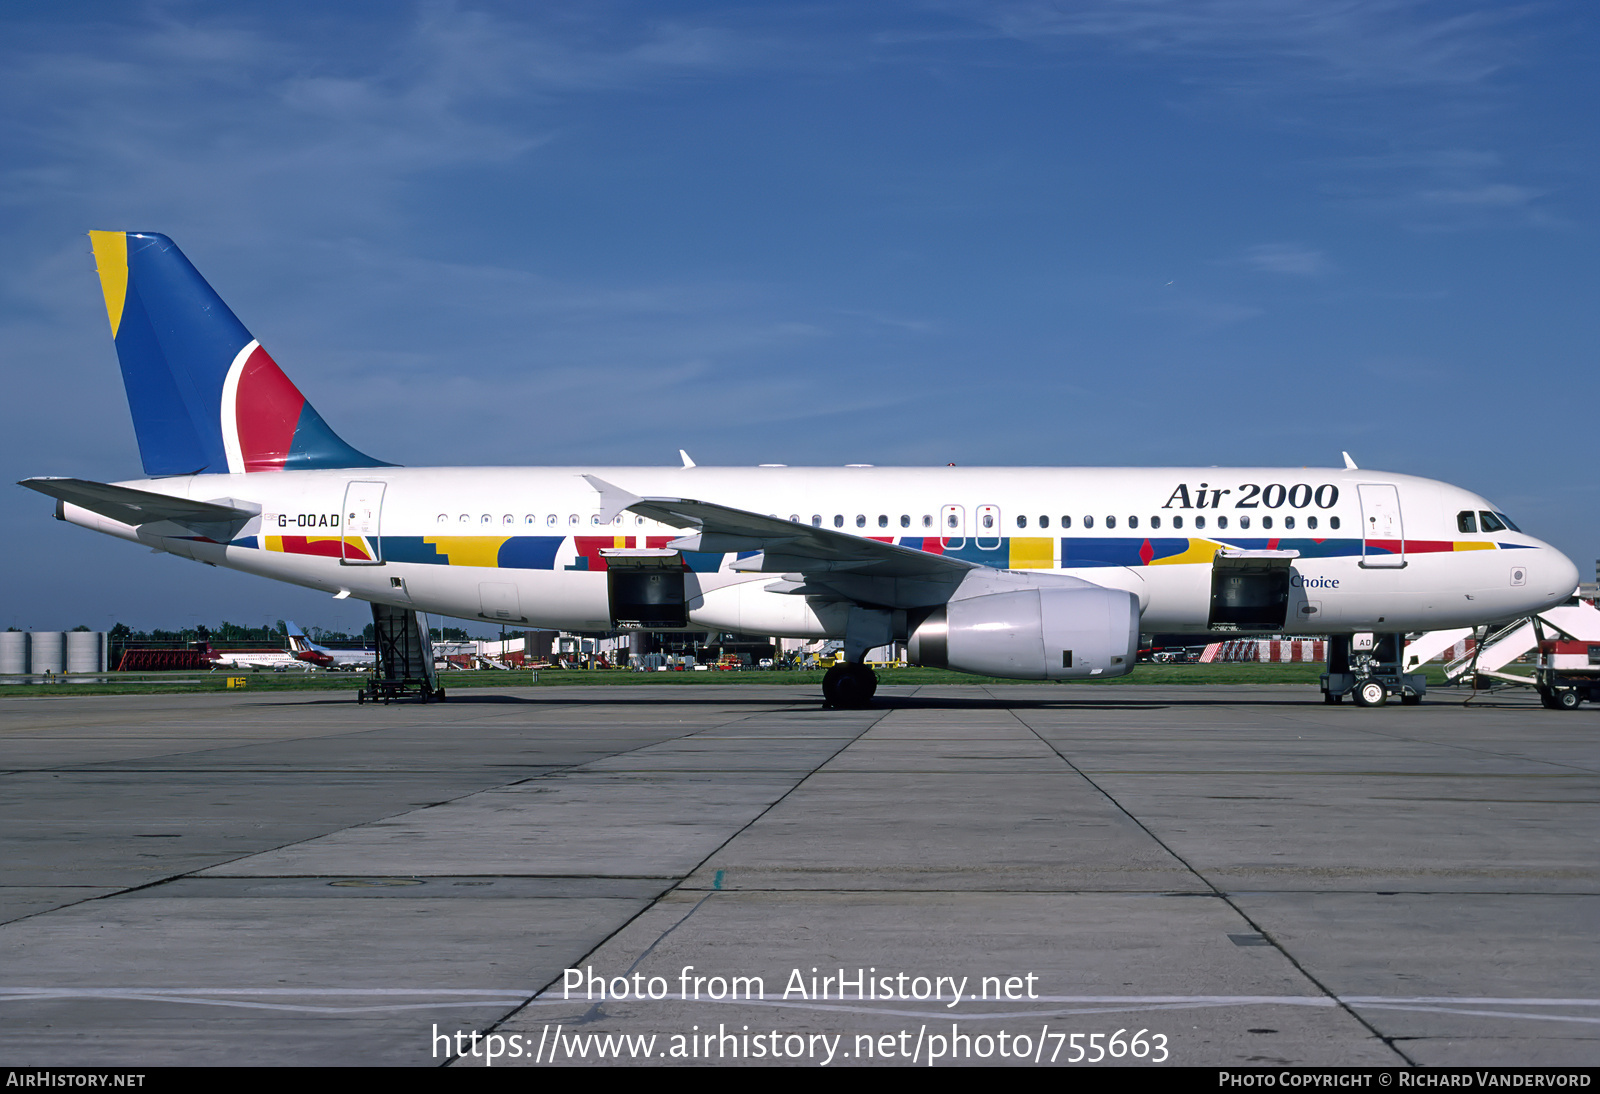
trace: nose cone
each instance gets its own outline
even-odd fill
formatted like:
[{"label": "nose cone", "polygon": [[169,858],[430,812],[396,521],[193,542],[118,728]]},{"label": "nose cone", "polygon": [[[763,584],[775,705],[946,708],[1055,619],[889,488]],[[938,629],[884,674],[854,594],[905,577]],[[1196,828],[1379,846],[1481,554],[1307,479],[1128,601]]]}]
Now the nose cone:
[{"label": "nose cone", "polygon": [[1578,567],[1560,551],[1548,545],[1541,545],[1537,567],[1532,575],[1539,591],[1552,599],[1554,604],[1573,595],[1580,582]]}]

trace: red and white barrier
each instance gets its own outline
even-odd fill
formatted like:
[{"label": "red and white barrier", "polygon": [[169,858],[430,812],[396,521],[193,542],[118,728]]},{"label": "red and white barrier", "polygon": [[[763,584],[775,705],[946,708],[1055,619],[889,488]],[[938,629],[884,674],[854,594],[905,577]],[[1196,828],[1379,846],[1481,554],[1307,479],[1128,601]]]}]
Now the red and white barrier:
[{"label": "red and white barrier", "polygon": [[1321,663],[1327,659],[1326,641],[1321,639],[1237,639],[1209,645],[1199,659],[1200,663]]}]

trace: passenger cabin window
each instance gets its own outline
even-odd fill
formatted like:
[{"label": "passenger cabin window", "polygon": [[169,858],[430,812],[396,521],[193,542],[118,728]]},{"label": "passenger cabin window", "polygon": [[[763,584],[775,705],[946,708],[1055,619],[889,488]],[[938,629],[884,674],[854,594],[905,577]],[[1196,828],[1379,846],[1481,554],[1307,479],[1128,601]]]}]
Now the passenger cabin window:
[{"label": "passenger cabin window", "polygon": [[1308,529],[1315,530],[1318,526],[1318,518],[1314,515],[1307,517]]},{"label": "passenger cabin window", "polygon": [[931,528],[933,525],[933,519],[931,514],[924,514],[922,518],[922,527],[927,528]]},{"label": "passenger cabin window", "polygon": [[820,514],[814,514],[811,519],[812,526],[818,528],[822,527],[823,519]]},{"label": "passenger cabin window", "polygon": [[880,514],[878,518],[878,528],[887,528],[889,524],[889,519],[887,515]]},{"label": "passenger cabin window", "polygon": [[559,517],[555,514],[549,514],[546,519],[547,526],[554,528],[558,523]]},{"label": "passenger cabin window", "polygon": [[992,529],[995,525],[995,519],[993,513],[984,513],[982,519],[982,524],[985,529]]},{"label": "passenger cabin window", "polygon": [[1294,530],[1296,523],[1296,518],[1292,515],[1287,515],[1284,519],[1284,526],[1286,530]]},{"label": "passenger cabin window", "polygon": [[1105,527],[1108,529],[1114,529],[1116,526],[1116,518],[1113,516],[1107,516],[1105,520]]},{"label": "passenger cabin window", "polygon": [[1180,515],[1174,515],[1172,519],[1173,523],[1173,528],[1180,531],[1183,527],[1183,517]]},{"label": "passenger cabin window", "polygon": [[1083,523],[1082,525],[1084,529],[1092,529],[1094,526],[1094,517],[1086,515],[1083,519]]},{"label": "passenger cabin window", "polygon": [[909,528],[911,525],[911,517],[907,514],[902,514],[900,518],[900,526],[903,528]]},{"label": "passenger cabin window", "polygon": [[958,517],[952,513],[947,517],[947,523],[949,528],[954,529],[958,527]]},{"label": "passenger cabin window", "polygon": [[515,524],[515,519],[512,514],[505,514],[502,519],[502,524]]},{"label": "passenger cabin window", "polygon": [[1217,517],[1217,524],[1219,529],[1225,530],[1228,526],[1228,519],[1226,515]]},{"label": "passenger cabin window", "polygon": [[1131,529],[1138,529],[1139,521],[1137,516],[1130,516],[1128,519],[1128,527]]},{"label": "passenger cabin window", "polygon": [[866,517],[862,514],[858,514],[855,519],[856,528],[864,528],[866,525]]},{"label": "passenger cabin window", "polygon": [[[1239,524],[1241,529],[1249,529],[1251,525],[1251,518],[1247,515],[1241,515],[1239,518]],[[1267,527],[1270,518],[1263,517],[1263,528]]]},{"label": "passenger cabin window", "polygon": [[1060,527],[1063,529],[1070,529],[1071,525],[1071,516],[1063,515],[1060,521]]},{"label": "passenger cabin window", "polygon": [[1019,529],[1025,529],[1027,526],[1027,517],[1022,515],[1016,516],[1016,524]]},{"label": "passenger cabin window", "polygon": [[1274,518],[1269,515],[1264,515],[1262,518],[1262,528],[1266,530],[1271,530],[1274,525]]},{"label": "passenger cabin window", "polygon": [[471,519],[469,514],[463,514],[460,515],[458,523],[465,524],[470,524]]},{"label": "passenger cabin window", "polygon": [[448,522],[448,518],[447,514],[442,513],[437,516],[437,522],[442,524]]},{"label": "passenger cabin window", "polygon": [[1151,517],[1151,529],[1160,529],[1161,525],[1161,517],[1159,515]]},{"label": "passenger cabin window", "polygon": [[1196,529],[1204,529],[1206,525],[1206,518],[1203,516],[1195,516],[1195,525]]},{"label": "passenger cabin window", "polygon": [[568,522],[569,526],[578,526],[580,523],[580,517],[576,514],[570,514]]},{"label": "passenger cabin window", "polygon": [[536,518],[534,514],[527,514],[525,517],[524,523],[531,525],[536,524]]},{"label": "passenger cabin window", "polygon": [[844,516],[837,513],[833,519],[834,527],[837,528],[842,528],[844,525]]},{"label": "passenger cabin window", "polygon": [[1503,531],[1506,527],[1494,513],[1487,511],[1480,511],[1479,515],[1482,531],[1488,533]]},{"label": "passenger cabin window", "polygon": [[1042,514],[1039,518],[1039,527],[1046,530],[1050,524],[1050,518]]},{"label": "passenger cabin window", "polygon": [[1330,528],[1337,531],[1340,527],[1340,518],[1337,516],[1331,516],[1329,519]]},{"label": "passenger cabin window", "polygon": [[1474,511],[1460,511],[1457,517],[1458,531],[1462,533],[1474,534],[1478,532],[1476,515]]}]

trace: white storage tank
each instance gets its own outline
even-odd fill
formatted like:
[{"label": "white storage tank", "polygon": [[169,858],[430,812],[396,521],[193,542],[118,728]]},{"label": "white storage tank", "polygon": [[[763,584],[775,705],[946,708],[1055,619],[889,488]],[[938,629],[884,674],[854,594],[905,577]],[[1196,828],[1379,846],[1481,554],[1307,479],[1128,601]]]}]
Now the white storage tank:
[{"label": "white storage tank", "polygon": [[[27,636],[25,632],[15,631],[0,632],[0,677],[19,676],[27,672]],[[21,683],[16,679],[5,679],[4,683]]]},{"label": "white storage tank", "polygon": [[66,633],[66,672],[71,673],[95,673],[104,671],[104,632],[84,631],[74,631]]},{"label": "white storage tank", "polygon": [[63,632],[30,632],[29,640],[30,650],[30,660],[29,673],[40,674],[47,672],[60,673],[64,671],[65,665]]}]

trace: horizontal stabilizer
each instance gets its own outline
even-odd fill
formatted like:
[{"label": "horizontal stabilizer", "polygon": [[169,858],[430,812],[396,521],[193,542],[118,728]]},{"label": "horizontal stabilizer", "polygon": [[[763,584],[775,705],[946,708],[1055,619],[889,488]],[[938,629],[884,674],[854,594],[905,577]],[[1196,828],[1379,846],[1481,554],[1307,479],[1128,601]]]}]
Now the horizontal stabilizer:
[{"label": "horizontal stabilizer", "polygon": [[259,514],[259,508],[247,509],[215,502],[198,501],[81,479],[40,477],[21,480],[20,485],[127,525],[138,526],[160,521],[170,521],[211,539],[225,542],[245,524]]}]

